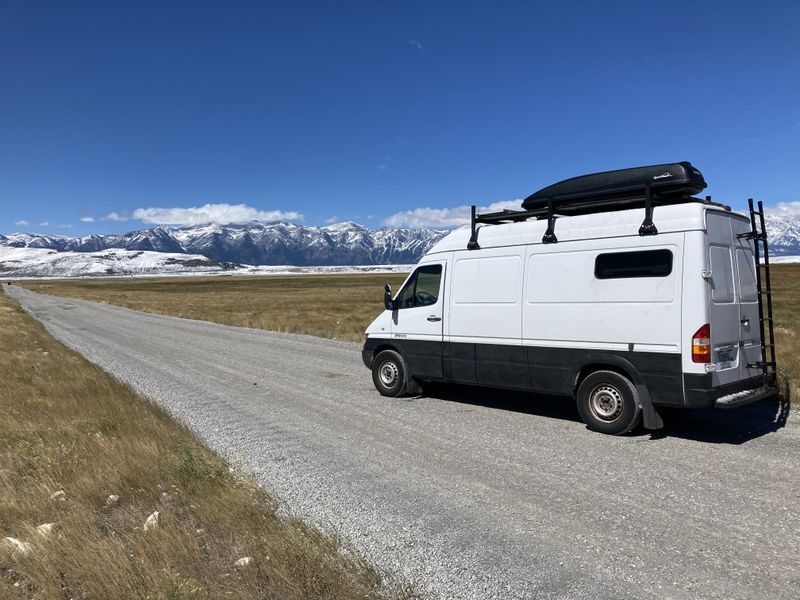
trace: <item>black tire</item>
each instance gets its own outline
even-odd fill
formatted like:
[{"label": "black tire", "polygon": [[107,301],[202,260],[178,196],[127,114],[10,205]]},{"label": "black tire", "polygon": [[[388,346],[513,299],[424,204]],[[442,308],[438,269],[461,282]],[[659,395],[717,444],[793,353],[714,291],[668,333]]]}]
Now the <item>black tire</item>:
[{"label": "black tire", "polygon": [[395,351],[391,350],[385,350],[376,355],[372,363],[372,376],[374,385],[381,395],[391,397],[399,397],[406,393],[408,371],[401,355]]},{"label": "black tire", "polygon": [[635,429],[640,423],[642,418],[638,395],[634,384],[624,376],[612,371],[597,371],[587,376],[581,383],[576,394],[577,406],[581,417],[590,430],[613,435],[622,435]]}]

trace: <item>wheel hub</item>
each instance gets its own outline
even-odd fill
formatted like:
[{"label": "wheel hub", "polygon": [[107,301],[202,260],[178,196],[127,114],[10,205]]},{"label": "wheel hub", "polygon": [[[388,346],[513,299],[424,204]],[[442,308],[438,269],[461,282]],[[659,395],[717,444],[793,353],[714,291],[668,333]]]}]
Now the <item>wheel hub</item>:
[{"label": "wheel hub", "polygon": [[594,388],[590,394],[589,403],[591,409],[594,415],[599,419],[606,422],[612,422],[618,419],[622,413],[623,405],[623,399],[622,395],[617,388],[609,384],[603,384]]},{"label": "wheel hub", "polygon": [[379,377],[382,384],[389,388],[393,387],[396,383],[398,379],[399,373],[397,366],[392,361],[387,361],[380,366],[379,373]]}]

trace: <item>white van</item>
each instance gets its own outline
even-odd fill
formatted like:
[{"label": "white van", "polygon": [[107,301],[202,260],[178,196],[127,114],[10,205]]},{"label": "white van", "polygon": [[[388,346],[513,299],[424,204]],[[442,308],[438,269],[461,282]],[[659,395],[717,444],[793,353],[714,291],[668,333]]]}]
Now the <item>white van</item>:
[{"label": "white van", "polygon": [[[635,208],[554,218],[552,202],[547,220],[524,219],[525,213],[497,212],[492,220],[473,215],[473,228],[453,231],[426,254],[393,298],[387,289],[386,310],[368,326],[362,357],[380,394],[389,396],[420,392],[424,382],[439,381],[558,394],[575,398],[582,418],[591,429],[612,434],[630,432],[644,418],[645,427],[654,429],[663,426],[656,407],[733,407],[774,394],[762,347],[760,296],[751,218],[709,201],[690,199],[645,208],[657,225],[657,234],[640,236],[643,210]],[[557,243],[541,241],[555,232]]]}]

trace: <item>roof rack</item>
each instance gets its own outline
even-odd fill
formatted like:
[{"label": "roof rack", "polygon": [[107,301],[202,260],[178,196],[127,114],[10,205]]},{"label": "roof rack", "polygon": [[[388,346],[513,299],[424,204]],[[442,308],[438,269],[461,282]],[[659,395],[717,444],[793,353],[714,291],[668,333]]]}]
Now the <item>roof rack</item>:
[{"label": "roof rack", "polygon": [[[527,221],[532,218],[539,220],[547,219],[547,228],[541,240],[544,244],[559,242],[555,234],[555,222],[557,217],[570,216],[574,215],[565,215],[553,208],[552,203],[546,209],[526,210],[516,211],[507,209],[497,212],[477,214],[476,206],[471,206],[471,234],[467,246],[467,250],[476,250],[481,248],[478,242],[478,224],[490,225],[505,224]],[[713,201],[709,195],[704,198],[690,197],[666,202],[657,198],[651,198],[649,208],[645,199],[645,217],[638,231],[638,235],[655,235],[659,232],[653,221],[653,207],[692,202],[717,207],[729,212],[732,210],[730,206]],[[610,209],[592,211],[595,213],[608,212],[615,210],[622,210],[622,208]],[[591,214],[586,211],[579,214]],[[629,205],[623,208],[634,208]]]},{"label": "roof rack", "polygon": [[549,186],[531,195],[523,201],[521,211],[505,210],[491,213],[477,214],[475,205],[471,207],[471,235],[466,248],[470,250],[479,249],[477,224],[495,224],[521,222],[533,218],[541,220],[547,218],[547,228],[541,242],[546,244],[559,242],[554,232],[556,217],[599,213],[644,207],[644,218],[638,231],[639,235],[655,235],[659,232],[653,221],[654,207],[689,202],[699,202],[717,206],[729,211],[730,207],[712,202],[710,195],[703,200],[692,195],[707,187],[702,174],[688,162],[681,162],[596,173],[568,179]]}]

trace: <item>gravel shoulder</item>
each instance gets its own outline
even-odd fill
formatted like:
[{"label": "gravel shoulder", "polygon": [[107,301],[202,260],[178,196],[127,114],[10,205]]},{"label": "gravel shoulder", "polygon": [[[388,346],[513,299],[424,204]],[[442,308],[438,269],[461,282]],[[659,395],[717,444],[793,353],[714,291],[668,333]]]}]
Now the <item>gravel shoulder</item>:
[{"label": "gravel shoulder", "polygon": [[784,412],[775,402],[728,412],[698,411],[668,421],[665,432],[616,438],[586,431],[570,401],[497,391],[449,387],[425,397],[391,400],[378,396],[360,359],[359,344],[246,329],[138,312],[93,302],[41,295],[15,287],[4,288],[54,336],[161,405],[195,430],[209,445],[250,472],[294,514],[341,534],[378,566],[389,570],[434,598],[795,598],[800,596],[800,439],[797,415]]}]

